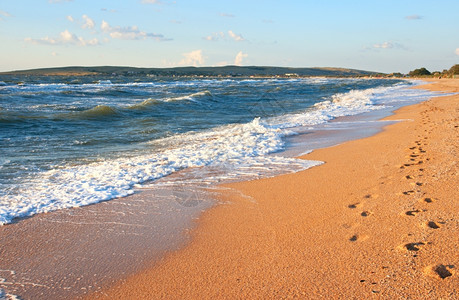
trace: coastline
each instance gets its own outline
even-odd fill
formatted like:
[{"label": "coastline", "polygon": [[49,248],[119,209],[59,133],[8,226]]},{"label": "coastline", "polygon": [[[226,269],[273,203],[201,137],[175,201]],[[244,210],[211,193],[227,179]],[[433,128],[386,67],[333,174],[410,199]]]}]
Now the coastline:
[{"label": "coastline", "polygon": [[[232,191],[220,196],[222,204],[203,212],[190,244],[181,250],[167,254],[160,262],[99,293],[89,295],[89,299],[139,299],[162,298],[174,299],[249,298],[319,298],[332,297],[359,298],[373,296],[385,298],[415,297],[420,298],[457,298],[458,274],[457,247],[459,234],[457,198],[458,170],[456,163],[459,95],[432,98],[425,102],[400,109],[386,120],[406,120],[386,127],[382,132],[370,137],[315,151],[301,158],[324,161],[323,165],[297,173],[259,180],[224,185]],[[445,79],[419,87],[448,92],[458,92],[459,81]]]}]

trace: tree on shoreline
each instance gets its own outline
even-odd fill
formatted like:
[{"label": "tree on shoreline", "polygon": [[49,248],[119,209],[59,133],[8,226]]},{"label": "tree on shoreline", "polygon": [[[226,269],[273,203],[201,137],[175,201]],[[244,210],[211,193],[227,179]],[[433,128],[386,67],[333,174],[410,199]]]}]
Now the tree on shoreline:
[{"label": "tree on shoreline", "polygon": [[451,75],[459,75],[459,64],[457,64],[453,66],[449,69],[448,73]]},{"label": "tree on shoreline", "polygon": [[413,70],[408,73],[408,76],[413,77],[440,77],[438,78],[445,77],[453,77],[453,78],[458,75],[459,75],[459,64],[455,64],[449,69],[445,69],[441,72],[439,71],[431,72],[427,70],[427,69],[423,67],[418,69]]},{"label": "tree on shoreline", "polygon": [[427,69],[423,67],[423,68],[416,69],[412,71],[411,71],[407,74],[411,77],[427,76],[431,75],[431,72],[427,70]]}]

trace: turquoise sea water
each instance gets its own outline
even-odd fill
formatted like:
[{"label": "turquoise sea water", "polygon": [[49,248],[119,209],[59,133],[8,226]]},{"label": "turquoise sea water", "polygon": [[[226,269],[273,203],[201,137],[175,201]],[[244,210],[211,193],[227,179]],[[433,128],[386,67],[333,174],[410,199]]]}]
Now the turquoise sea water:
[{"label": "turquoise sea water", "polygon": [[433,94],[425,91],[408,89],[413,83],[399,80],[306,78],[302,79],[216,79],[124,77],[6,77],[0,77],[0,224],[8,223],[15,219],[53,210],[90,204],[132,194],[134,188],[192,167],[199,167],[202,172],[212,168],[216,182],[260,177],[301,170],[318,164],[279,155],[273,156],[268,154],[285,150],[285,139],[296,134],[299,128],[313,128],[341,116],[355,115],[405,103],[409,104],[429,98]]}]

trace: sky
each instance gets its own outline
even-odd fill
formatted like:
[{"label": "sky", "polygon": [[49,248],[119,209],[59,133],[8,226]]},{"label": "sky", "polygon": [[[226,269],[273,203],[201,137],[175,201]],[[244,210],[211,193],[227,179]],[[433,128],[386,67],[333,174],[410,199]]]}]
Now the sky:
[{"label": "sky", "polygon": [[425,67],[431,71],[441,71],[459,63],[459,0],[386,0],[382,1],[338,0],[163,0],[0,0],[0,71],[6,71],[48,67],[73,66],[100,66],[104,65],[146,67],[206,66],[239,65],[302,67],[340,67],[389,73],[396,72],[407,73],[415,68]]}]

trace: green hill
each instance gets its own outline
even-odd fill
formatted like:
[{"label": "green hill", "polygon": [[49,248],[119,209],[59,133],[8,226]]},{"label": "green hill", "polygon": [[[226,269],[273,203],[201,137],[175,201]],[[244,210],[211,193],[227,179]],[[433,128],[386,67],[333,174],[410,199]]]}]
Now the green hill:
[{"label": "green hill", "polygon": [[258,66],[234,66],[212,67],[186,67],[164,68],[141,68],[131,67],[109,66],[81,67],[74,66],[72,67],[46,68],[5,72],[0,74],[5,75],[9,74],[14,75],[72,75],[76,76],[95,75],[122,75],[126,76],[133,75],[166,76],[201,76],[216,77],[220,76],[227,77],[232,76],[236,77],[241,76],[245,77],[252,76],[316,76],[339,77],[353,77],[375,75],[380,73],[359,70],[339,68],[296,68],[280,67]]}]

